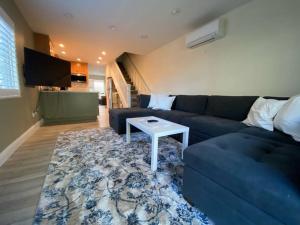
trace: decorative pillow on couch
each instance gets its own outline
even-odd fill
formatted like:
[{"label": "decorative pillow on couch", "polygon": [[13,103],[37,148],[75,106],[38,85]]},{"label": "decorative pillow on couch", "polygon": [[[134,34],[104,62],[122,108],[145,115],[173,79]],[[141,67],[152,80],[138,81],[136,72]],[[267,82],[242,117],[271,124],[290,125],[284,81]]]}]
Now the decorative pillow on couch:
[{"label": "decorative pillow on couch", "polygon": [[287,101],[283,101],[272,99],[267,99],[260,97],[254,102],[248,114],[247,119],[243,121],[243,123],[249,126],[251,126],[260,127],[267,130],[272,131],[274,130],[273,121],[274,118],[279,111]]},{"label": "decorative pillow on couch", "polygon": [[290,98],[288,101],[280,110],[276,116],[274,120],[274,127],[281,131],[292,136],[296,141],[300,141],[300,95]]},{"label": "decorative pillow on couch", "polygon": [[151,94],[150,101],[148,107],[148,108],[157,109],[167,110],[171,110],[172,105],[176,97],[177,96],[170,96],[166,94]]}]

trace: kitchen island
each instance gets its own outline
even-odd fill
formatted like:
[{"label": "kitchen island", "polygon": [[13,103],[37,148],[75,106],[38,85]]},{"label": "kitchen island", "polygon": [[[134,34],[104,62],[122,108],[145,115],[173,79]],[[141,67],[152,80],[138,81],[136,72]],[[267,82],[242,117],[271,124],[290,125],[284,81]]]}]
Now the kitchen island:
[{"label": "kitchen island", "polygon": [[98,106],[99,102],[97,92],[91,92],[69,91],[40,91],[40,97],[39,101],[41,116],[45,124],[55,124],[77,122],[82,122],[93,121],[97,120],[97,116],[99,115],[99,110]]}]

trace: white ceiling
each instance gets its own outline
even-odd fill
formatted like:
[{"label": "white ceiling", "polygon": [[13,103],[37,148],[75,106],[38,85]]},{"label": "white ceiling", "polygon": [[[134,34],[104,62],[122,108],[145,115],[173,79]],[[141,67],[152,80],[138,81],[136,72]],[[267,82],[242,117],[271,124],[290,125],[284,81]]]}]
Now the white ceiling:
[{"label": "white ceiling", "polygon": [[[106,63],[114,59],[124,52],[131,52],[137,54],[145,54],[171,41],[211,19],[215,18],[232,9],[250,0],[14,0],[33,30],[39,33],[49,34],[54,44],[55,51],[59,53],[63,50],[57,45],[62,42],[65,46],[66,55],[61,57],[70,60],[75,60],[79,57],[83,61],[93,64],[95,64],[102,51],[106,51],[107,55],[103,57],[103,63]],[[174,15],[170,14],[173,9],[179,9],[180,13]],[[146,35],[149,37],[142,40],[141,35]],[[116,30],[112,30],[110,26],[115,26]]]}]

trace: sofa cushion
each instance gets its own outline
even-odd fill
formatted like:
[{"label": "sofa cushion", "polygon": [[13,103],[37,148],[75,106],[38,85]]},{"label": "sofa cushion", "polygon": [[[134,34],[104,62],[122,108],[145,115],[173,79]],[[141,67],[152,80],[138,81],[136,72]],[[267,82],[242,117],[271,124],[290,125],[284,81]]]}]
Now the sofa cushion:
[{"label": "sofa cushion", "polygon": [[184,166],[183,183],[183,194],[185,199],[186,199],[208,216],[216,225],[287,225],[287,224],[279,221],[269,214],[244,200],[223,186],[213,181],[187,165]]},{"label": "sofa cushion", "polygon": [[294,140],[292,137],[282,132],[276,130],[272,132],[273,131],[268,131],[264,129],[255,127],[248,127],[237,131],[240,133],[244,133],[271,140],[285,143],[289,144],[298,145],[300,146],[300,143],[295,141]]},{"label": "sofa cushion", "polygon": [[300,147],[292,145],[284,144],[274,141],[246,134],[238,133],[232,133],[208,140],[188,147],[184,152],[184,162],[190,167],[194,169],[204,176],[224,187],[236,195],[254,205],[270,215],[276,218],[284,224],[300,224],[300,219],[299,215],[300,209]]},{"label": "sofa cushion", "polygon": [[150,95],[144,95],[142,94],[138,96],[138,104],[140,108],[147,108],[149,104],[150,100]]},{"label": "sofa cushion", "polygon": [[265,96],[262,98],[269,99],[282,100],[287,100],[290,98],[288,97],[277,97],[269,96]]},{"label": "sofa cushion", "polygon": [[256,96],[208,96],[208,100],[207,104],[206,113],[208,115],[224,118],[240,121],[244,120],[247,116],[251,107],[255,101],[258,97]]},{"label": "sofa cushion", "polygon": [[154,112],[154,116],[167,120],[173,122],[177,123],[181,123],[182,120],[187,117],[198,116],[198,114],[186,112],[174,110],[169,111],[165,110],[155,110]]},{"label": "sofa cushion", "polygon": [[[118,134],[122,134],[126,132],[126,118],[142,117],[147,116],[153,116],[155,110],[150,109],[146,108],[122,108],[120,109],[111,109],[109,112],[109,119],[110,125]],[[133,131],[135,130],[137,129],[133,129]]]},{"label": "sofa cushion", "polygon": [[200,114],[204,114],[207,102],[207,96],[203,95],[197,95],[193,96],[191,95],[177,95],[175,101],[175,105],[174,109],[177,110],[187,112]]},{"label": "sofa cushion", "polygon": [[[181,120],[181,124],[189,127],[190,129],[190,137],[194,138],[190,140],[192,144],[201,141],[214,137],[237,131],[243,128],[248,127],[242,123],[238,121],[220,118],[219,117],[207,116],[197,116],[195,117],[188,117],[184,118]],[[199,137],[197,140],[197,136]]]}]

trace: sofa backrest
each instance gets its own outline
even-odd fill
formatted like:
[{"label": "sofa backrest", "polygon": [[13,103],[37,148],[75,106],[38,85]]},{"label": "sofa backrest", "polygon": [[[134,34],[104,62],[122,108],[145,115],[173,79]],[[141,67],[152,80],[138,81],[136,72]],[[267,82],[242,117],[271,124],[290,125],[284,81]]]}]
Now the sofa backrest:
[{"label": "sofa backrest", "polygon": [[138,96],[138,106],[141,108],[147,108],[149,104],[150,100],[150,95],[147,95],[141,94],[139,95]]},{"label": "sofa backrest", "polygon": [[208,96],[204,95],[177,95],[175,99],[175,101],[173,105],[174,110],[176,110],[193,113],[201,114],[205,114],[206,104],[207,106],[207,100]]},{"label": "sofa backrest", "polygon": [[[255,101],[259,96],[218,96],[196,95],[177,95],[172,107],[172,110],[176,110],[193,113],[202,114],[224,118],[239,121],[243,121],[247,116],[249,112],[251,107]],[[147,108],[150,100],[150,95],[139,95],[139,107],[143,108]],[[263,98],[269,99],[286,100],[289,98],[287,97],[272,97],[268,96]]]},{"label": "sofa backrest", "polygon": [[208,100],[206,110],[206,115],[214,116],[233,120],[240,121],[244,120],[247,116],[251,107],[255,101],[258,97],[259,96],[208,96]]},{"label": "sofa backrest", "polygon": [[[172,106],[172,110],[176,110],[200,114],[205,114],[205,110],[207,102],[207,96],[205,95],[177,95],[174,102]],[[138,96],[138,106],[141,108],[147,108],[149,104],[150,100],[150,95],[146,95],[142,94]]]},{"label": "sofa backrest", "polygon": [[269,96],[265,96],[262,98],[269,99],[282,100],[287,100],[290,98],[288,97],[273,97]]}]

